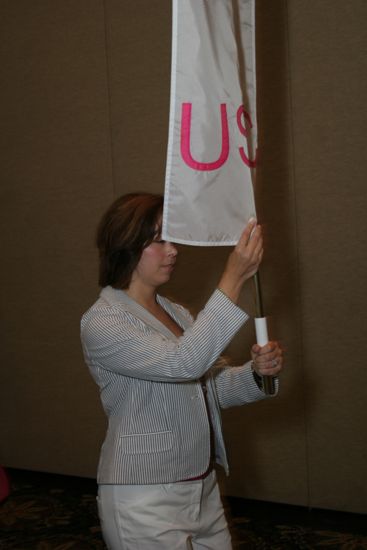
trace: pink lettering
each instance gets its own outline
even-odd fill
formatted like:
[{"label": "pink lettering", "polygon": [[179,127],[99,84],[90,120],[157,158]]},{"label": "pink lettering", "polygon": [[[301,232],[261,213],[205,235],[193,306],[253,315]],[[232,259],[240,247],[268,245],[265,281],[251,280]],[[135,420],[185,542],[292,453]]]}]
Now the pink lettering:
[{"label": "pink lettering", "polygon": [[229,135],[227,115],[226,104],[220,104],[221,117],[222,143],[221,153],[218,159],[213,162],[199,162],[194,159],[191,153],[190,140],[191,142],[191,121],[192,103],[183,103],[182,106],[181,133],[181,155],[186,164],[192,168],[201,171],[209,171],[219,169],[226,161],[229,154]]},{"label": "pink lettering", "polygon": [[[250,130],[253,127],[250,115],[244,108],[242,104],[237,111],[237,121],[238,127],[241,133],[248,139],[249,131],[246,127],[246,122]],[[245,152],[244,147],[239,147],[240,155],[243,161],[248,167],[252,168],[256,167],[256,154],[254,159],[249,159]],[[245,122],[244,125],[241,118],[242,114],[244,118]]]}]

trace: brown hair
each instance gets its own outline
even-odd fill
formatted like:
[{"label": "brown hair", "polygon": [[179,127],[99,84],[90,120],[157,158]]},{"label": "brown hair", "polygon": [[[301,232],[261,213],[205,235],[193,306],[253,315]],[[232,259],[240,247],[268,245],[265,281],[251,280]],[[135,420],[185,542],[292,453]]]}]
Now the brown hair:
[{"label": "brown hair", "polygon": [[103,216],[97,230],[96,243],[99,250],[99,284],[103,287],[108,285],[123,289],[129,286],[133,272],[139,261],[144,248],[152,242],[157,233],[157,225],[163,209],[163,197],[157,194],[143,193],[131,193],[122,196],[115,200]]}]

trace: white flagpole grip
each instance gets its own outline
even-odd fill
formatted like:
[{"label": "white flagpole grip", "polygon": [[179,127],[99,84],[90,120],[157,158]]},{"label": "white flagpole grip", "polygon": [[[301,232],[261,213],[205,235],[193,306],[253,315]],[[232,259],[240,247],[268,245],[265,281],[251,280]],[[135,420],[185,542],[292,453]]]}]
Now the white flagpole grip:
[{"label": "white flagpole grip", "polygon": [[267,326],[266,317],[260,317],[262,318],[257,317],[256,319],[255,317],[255,327],[257,343],[258,345],[263,346],[269,342]]}]

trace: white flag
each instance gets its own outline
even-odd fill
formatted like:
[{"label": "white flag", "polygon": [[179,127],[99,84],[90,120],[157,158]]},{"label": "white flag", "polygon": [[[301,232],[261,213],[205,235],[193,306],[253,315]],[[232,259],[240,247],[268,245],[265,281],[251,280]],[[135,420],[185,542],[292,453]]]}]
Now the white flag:
[{"label": "white flag", "polygon": [[162,236],[166,240],[179,243],[195,245],[235,245],[247,221],[255,212],[251,172],[256,164],[256,87],[255,64],[255,0],[182,0],[173,0],[171,99]]}]

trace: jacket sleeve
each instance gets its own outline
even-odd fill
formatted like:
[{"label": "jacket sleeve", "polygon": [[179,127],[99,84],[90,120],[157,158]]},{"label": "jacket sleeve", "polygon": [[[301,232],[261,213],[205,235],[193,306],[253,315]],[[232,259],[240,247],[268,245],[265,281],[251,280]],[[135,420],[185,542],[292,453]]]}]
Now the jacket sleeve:
[{"label": "jacket sleeve", "polygon": [[234,304],[220,291],[216,290],[191,326],[176,340],[170,340],[138,319],[119,305],[100,305],[90,310],[82,317],[81,336],[86,363],[91,367],[100,367],[127,376],[150,380],[172,382],[199,379],[213,364],[238,330],[247,321],[248,316],[244,311]]},{"label": "jacket sleeve", "polygon": [[229,366],[223,362],[219,362],[213,367],[212,371],[220,406],[222,409],[247,404],[271,397],[275,396],[278,392],[278,380],[276,379],[275,387],[276,391],[273,396],[267,396],[258,386],[251,371],[251,363],[250,361],[241,366]]}]

